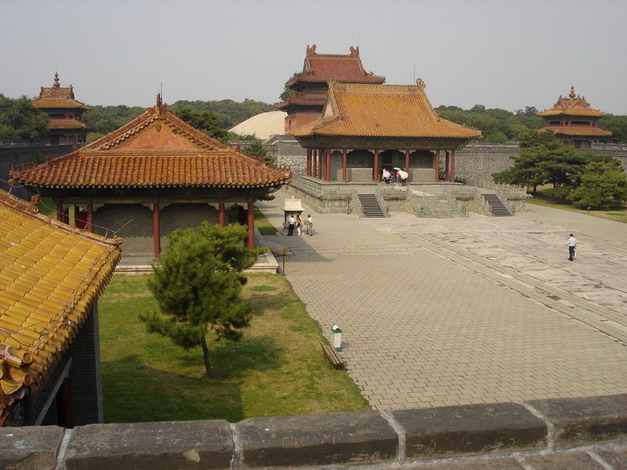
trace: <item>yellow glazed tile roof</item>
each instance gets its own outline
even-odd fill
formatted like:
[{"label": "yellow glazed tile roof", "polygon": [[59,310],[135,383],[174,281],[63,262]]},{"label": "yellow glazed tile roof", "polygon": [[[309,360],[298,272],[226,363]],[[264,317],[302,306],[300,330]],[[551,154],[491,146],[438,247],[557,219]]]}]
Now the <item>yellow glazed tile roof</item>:
[{"label": "yellow glazed tile roof", "polygon": [[14,197],[0,189],[0,425],[4,422],[14,402],[43,384],[83,323],[90,308],[108,282],[121,255],[119,239],[108,239],[78,230],[39,214],[37,210],[38,196],[29,203]]},{"label": "yellow glazed tile roof", "polygon": [[607,116],[607,114],[598,110],[592,109],[589,103],[582,97],[575,94],[574,86],[572,86],[568,97],[563,97],[560,95],[557,101],[552,109],[547,110],[537,113],[539,116],[548,117],[561,115],[589,117],[597,118]]},{"label": "yellow glazed tile roof", "polygon": [[586,136],[602,137],[611,136],[612,134],[611,132],[599,128],[583,127],[552,127],[544,127],[538,130],[541,131],[551,131],[559,135]]},{"label": "yellow glazed tile roof", "polygon": [[453,138],[466,139],[482,137],[481,131],[448,121],[439,117],[431,105],[424,91],[425,86],[420,78],[415,86],[351,84],[330,82],[323,117],[290,132],[296,137],[318,135],[341,136],[358,136],[432,138]]}]

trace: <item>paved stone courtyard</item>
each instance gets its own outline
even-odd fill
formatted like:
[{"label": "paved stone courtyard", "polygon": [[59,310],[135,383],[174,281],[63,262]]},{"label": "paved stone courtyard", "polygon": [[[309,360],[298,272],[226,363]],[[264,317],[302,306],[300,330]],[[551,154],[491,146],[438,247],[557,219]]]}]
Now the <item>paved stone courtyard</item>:
[{"label": "paved stone courtyard", "polygon": [[[318,214],[305,208],[304,216],[311,213],[314,219],[315,235],[295,237],[278,235],[270,241],[290,247],[294,255],[286,257],[286,275],[327,338],[334,323],[343,328],[343,356],[347,361],[350,375],[375,410],[394,410],[464,404],[504,402],[549,398],[627,393],[627,224],[528,204],[527,209],[514,217],[496,218],[473,214],[469,218],[423,219],[401,212],[384,219],[361,219],[351,214]],[[275,200],[257,205],[277,228],[283,221],[283,199],[290,194],[282,189]],[[576,261],[568,262],[565,243],[571,231],[579,241]]]}]

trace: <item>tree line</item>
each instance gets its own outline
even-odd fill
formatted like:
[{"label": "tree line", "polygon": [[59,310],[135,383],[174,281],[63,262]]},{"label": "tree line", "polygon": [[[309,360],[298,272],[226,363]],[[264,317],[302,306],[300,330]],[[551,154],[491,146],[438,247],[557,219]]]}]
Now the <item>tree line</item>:
[{"label": "tree line", "polygon": [[[512,112],[498,108],[488,109],[482,105],[476,105],[466,110],[456,106],[440,106],[435,109],[442,118],[479,129],[483,134],[483,141],[498,143],[520,141],[528,130],[536,130],[543,126],[544,120],[537,115],[538,109],[529,106]],[[230,138],[240,138],[243,136],[228,136],[227,131],[234,126],[259,113],[276,110],[273,105],[249,99],[239,102],[227,99],[216,101],[195,101],[179,100],[169,106],[174,113],[212,137],[222,140]],[[46,136],[48,132],[46,127],[48,119],[45,113],[32,107],[28,98],[10,99],[0,94],[0,141],[21,140],[37,141]],[[88,141],[92,141],[115,130],[144,112],[144,107],[115,106],[95,106],[83,115],[84,121],[92,127],[92,132],[88,137]],[[599,127],[613,132],[609,142],[627,144],[627,115],[609,115],[599,120]]]}]

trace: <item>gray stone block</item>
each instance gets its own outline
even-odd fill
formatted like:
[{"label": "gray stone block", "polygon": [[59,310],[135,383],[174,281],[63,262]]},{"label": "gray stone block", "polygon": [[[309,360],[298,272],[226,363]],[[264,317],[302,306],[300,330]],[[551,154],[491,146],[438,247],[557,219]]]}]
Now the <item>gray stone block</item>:
[{"label": "gray stone block", "polygon": [[350,412],[319,415],[297,416],[248,419],[236,424],[236,433],[241,446],[242,455],[241,468],[280,467],[291,467],[342,464],[353,465],[378,463],[397,459],[398,437],[387,421],[376,412]]},{"label": "gray stone block", "polygon": [[74,428],[65,456],[65,469],[70,470],[91,470],[97,468],[108,468],[117,470],[134,469],[164,470],[168,469],[229,469],[233,451],[232,436],[228,422],[221,420],[202,421],[91,425]]},{"label": "gray stone block", "polygon": [[45,426],[41,427],[13,427],[1,428],[0,435],[0,468],[7,470],[42,470],[55,469],[58,449],[63,437],[63,428],[52,426]]},{"label": "gray stone block", "polygon": [[465,461],[440,463],[426,466],[422,465],[413,467],[409,466],[405,466],[402,468],[409,470],[493,470],[524,470],[524,467],[518,463],[514,458],[500,458],[498,459],[488,459],[476,461]]},{"label": "gray stone block", "polygon": [[590,444],[601,441],[609,442],[624,439],[627,434],[627,394],[566,399],[552,399],[529,401],[529,405],[535,408],[555,426],[555,433],[554,438],[556,446],[569,446]]},{"label": "gray stone block", "polygon": [[547,428],[543,421],[535,417],[521,405],[507,403],[503,404],[457,406],[427,409],[395,411],[390,413],[404,429],[406,434],[406,459],[419,458],[439,458],[453,456],[486,454],[493,451],[508,452],[521,451],[546,446]]},{"label": "gray stone block", "polygon": [[571,452],[563,454],[542,455],[530,456],[524,458],[525,463],[529,464],[534,470],[562,470],[566,469],[571,470],[603,470],[604,467],[584,452]]}]

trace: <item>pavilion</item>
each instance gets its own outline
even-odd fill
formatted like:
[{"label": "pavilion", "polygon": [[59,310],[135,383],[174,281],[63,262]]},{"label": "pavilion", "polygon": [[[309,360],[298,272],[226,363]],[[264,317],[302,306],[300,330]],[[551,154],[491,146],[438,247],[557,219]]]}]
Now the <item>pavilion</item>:
[{"label": "pavilion", "polygon": [[43,197],[51,197],[56,207],[58,219],[103,235],[114,232],[125,239],[124,259],[135,256],[143,264],[149,264],[160,254],[164,235],[177,228],[196,227],[204,220],[221,225],[228,223],[228,207],[236,205],[238,210],[237,221],[248,226],[247,246],[254,247],[254,202],[291,181],[291,172],[287,169],[265,164],[261,159],[247,156],[197,130],[171,113],[158,95],[156,104],[141,115],[110,134],[71,153],[40,164],[15,168],[10,172],[14,183],[30,186]]},{"label": "pavilion", "polygon": [[330,82],[325,106],[321,117],[290,132],[307,151],[306,175],[324,181],[351,183],[380,182],[382,169],[402,168],[409,174],[410,181],[417,183],[432,183],[440,181],[440,161],[444,153],[444,181],[455,181],[455,151],[465,146],[471,139],[482,137],[481,131],[439,118],[426,96],[424,82],[418,78],[416,85],[408,86],[373,84],[358,84]]},{"label": "pavilion", "polygon": [[39,196],[35,196],[29,203],[0,190],[0,426],[14,426],[48,424],[69,427],[103,421],[103,415],[100,377],[97,299],[107,284],[120,257],[120,239],[101,237],[72,227],[38,213]]},{"label": "pavilion", "polygon": [[592,108],[585,98],[575,94],[573,85],[567,98],[561,96],[551,109],[538,113],[545,121],[544,127],[539,131],[553,131],[565,145],[577,148],[590,149],[593,142],[606,140],[613,134],[598,127],[598,120],[608,114]]},{"label": "pavilion", "polygon": [[316,44],[307,47],[302,71],[286,82],[285,87],[294,94],[283,102],[276,105],[278,109],[288,112],[285,118],[285,131],[288,132],[319,118],[323,109],[326,99],[329,81],[333,80],[342,83],[381,84],[385,82],[385,77],[377,76],[370,72],[366,72],[362,64],[358,47],[349,47],[349,54],[321,54],[316,52]]},{"label": "pavilion", "polygon": [[86,142],[86,137],[89,130],[90,126],[82,120],[82,114],[92,108],[75,99],[74,91],[72,86],[66,87],[61,87],[58,74],[59,73],[55,73],[54,81],[52,87],[41,87],[39,98],[32,101],[33,106],[48,114],[50,119],[48,125],[50,133],[50,145],[69,144],[82,144]]}]

